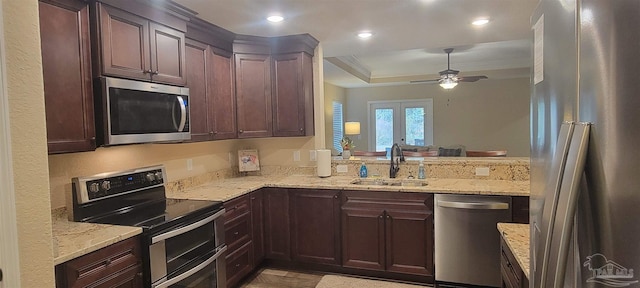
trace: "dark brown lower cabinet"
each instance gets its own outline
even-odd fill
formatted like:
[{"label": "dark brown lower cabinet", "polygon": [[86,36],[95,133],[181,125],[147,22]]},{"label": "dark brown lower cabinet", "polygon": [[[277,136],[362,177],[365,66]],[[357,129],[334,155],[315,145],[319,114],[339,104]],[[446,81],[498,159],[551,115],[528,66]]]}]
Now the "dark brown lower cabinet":
[{"label": "dark brown lower cabinet", "polygon": [[139,237],[133,237],[64,263],[60,264],[56,266],[56,285],[58,288],[67,287],[116,287],[120,288],[131,287],[142,287],[142,272]]},{"label": "dark brown lower cabinet", "polygon": [[290,239],[289,190],[280,188],[264,188],[263,193],[264,207],[265,257],[270,259],[287,260],[291,260]]},{"label": "dark brown lower cabinet", "polygon": [[226,263],[226,267],[227,287],[234,287],[247,275],[253,270],[253,265],[252,218],[251,202],[250,195],[243,195],[224,203],[225,213],[225,220],[224,224],[225,228],[225,243],[227,244]]},{"label": "dark brown lower cabinet", "polygon": [[397,193],[354,191],[344,191],[342,197],[342,258],[344,267],[383,271],[425,276],[432,276],[434,271],[433,248],[433,195],[424,193]]},{"label": "dark brown lower cabinet", "polygon": [[515,257],[503,239],[501,237],[501,262],[502,288],[529,288],[529,281],[526,277],[522,269],[515,258]]},{"label": "dark brown lower cabinet", "polygon": [[293,189],[289,192],[291,212],[291,246],[292,260],[300,262],[339,265],[341,260],[340,255],[340,190]]},{"label": "dark brown lower cabinet", "polygon": [[512,222],[515,223],[529,224],[529,200],[530,200],[528,196],[512,196]]},{"label": "dark brown lower cabinet", "polygon": [[250,193],[250,200],[252,223],[252,238],[254,253],[254,260],[253,267],[256,267],[263,261],[265,253],[264,246],[264,231],[263,208],[263,194],[262,190],[258,190]]}]

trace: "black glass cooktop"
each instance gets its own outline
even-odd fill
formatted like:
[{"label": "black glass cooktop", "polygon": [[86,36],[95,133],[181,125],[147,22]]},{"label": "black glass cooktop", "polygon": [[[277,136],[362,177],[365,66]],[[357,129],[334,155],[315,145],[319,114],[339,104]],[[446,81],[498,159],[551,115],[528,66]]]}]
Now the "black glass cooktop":
[{"label": "black glass cooktop", "polygon": [[107,224],[140,227],[145,230],[158,229],[163,229],[162,227],[175,225],[173,223],[183,223],[189,219],[201,217],[204,215],[213,214],[223,208],[222,202],[218,201],[192,200],[166,199],[165,201],[161,201],[150,203],[145,203],[145,205],[136,207],[128,207],[119,211],[93,219],[88,222]]}]

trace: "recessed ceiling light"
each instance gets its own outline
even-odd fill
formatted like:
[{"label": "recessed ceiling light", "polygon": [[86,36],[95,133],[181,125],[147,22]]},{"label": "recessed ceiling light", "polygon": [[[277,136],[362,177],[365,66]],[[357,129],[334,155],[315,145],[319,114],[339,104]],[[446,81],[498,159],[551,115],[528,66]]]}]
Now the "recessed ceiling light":
[{"label": "recessed ceiling light", "polygon": [[358,37],[362,39],[366,39],[372,37],[373,33],[369,31],[363,31],[358,33]]},{"label": "recessed ceiling light", "polygon": [[268,17],[267,16],[267,20],[274,23],[280,22],[284,20],[284,18],[282,16],[278,15],[272,15]]},{"label": "recessed ceiling light", "polygon": [[483,18],[475,20],[471,23],[476,26],[481,26],[485,25],[489,23],[489,19],[485,18]]}]

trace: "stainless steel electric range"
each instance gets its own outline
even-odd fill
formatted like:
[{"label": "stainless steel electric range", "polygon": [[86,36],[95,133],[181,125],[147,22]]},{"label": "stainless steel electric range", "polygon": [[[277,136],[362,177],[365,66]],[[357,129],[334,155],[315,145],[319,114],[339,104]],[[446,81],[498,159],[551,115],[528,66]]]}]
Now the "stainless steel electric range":
[{"label": "stainless steel electric range", "polygon": [[222,202],[212,201],[166,199],[164,179],[166,174],[163,166],[154,166],[125,171],[104,173],[86,177],[77,177],[72,179],[72,209],[69,209],[71,220],[78,222],[87,222],[141,227],[143,231],[141,238],[143,265],[143,280],[145,287],[159,288],[164,287],[200,287],[204,288],[225,287],[226,278],[224,254],[227,248],[224,239],[223,215],[225,211]]}]

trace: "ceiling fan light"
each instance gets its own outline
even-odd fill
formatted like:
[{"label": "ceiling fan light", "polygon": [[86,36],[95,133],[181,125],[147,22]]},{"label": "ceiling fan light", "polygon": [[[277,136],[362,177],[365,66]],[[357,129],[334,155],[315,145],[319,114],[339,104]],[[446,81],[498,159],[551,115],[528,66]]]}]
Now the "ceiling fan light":
[{"label": "ceiling fan light", "polygon": [[458,85],[457,81],[451,78],[445,78],[441,80],[439,84],[442,88],[447,89],[451,89]]}]

